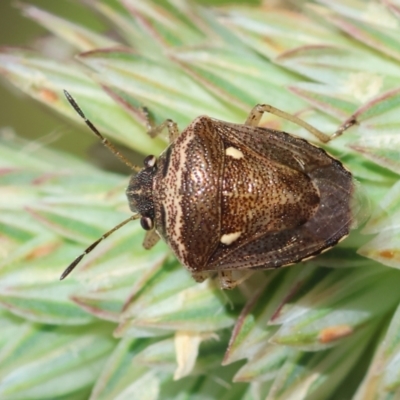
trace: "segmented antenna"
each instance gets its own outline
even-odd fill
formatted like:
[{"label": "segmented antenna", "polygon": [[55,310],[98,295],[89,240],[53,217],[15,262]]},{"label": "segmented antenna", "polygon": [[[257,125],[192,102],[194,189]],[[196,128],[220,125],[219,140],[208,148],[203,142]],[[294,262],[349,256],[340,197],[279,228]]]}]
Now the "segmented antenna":
[{"label": "segmented antenna", "polygon": [[133,164],[115,148],[113,144],[106,138],[102,135],[94,125],[85,115],[74,99],[69,93],[68,91],[64,90],[64,94],[71,105],[79,115],[80,115],[87,125],[101,141],[104,146],[106,147],[115,155],[125,164],[133,170],[138,172],[141,168]]},{"label": "segmented antenna", "polygon": [[134,214],[116,226],[106,233],[100,238],[93,243],[79,256],[67,267],[60,277],[60,281],[67,277],[70,273],[79,263],[84,257],[84,256],[88,254],[94,249],[98,246],[97,245],[113,233],[129,222],[136,219],[140,218],[140,214]]},{"label": "segmented antenna", "polygon": [[[82,118],[88,126],[95,134],[101,140],[102,144],[106,147],[124,163],[133,170],[139,171],[141,168],[133,164],[118,151],[110,141],[103,136],[93,124],[85,115],[72,96],[67,92],[69,91],[64,90],[64,94],[71,105],[75,110]],[[68,276],[71,272],[80,262],[84,257],[97,247],[97,245],[113,233],[122,227],[129,222],[136,219],[140,218],[140,214],[134,214],[124,221],[117,225],[92,244],[79,256],[67,267],[60,277],[60,280],[62,280]]]}]

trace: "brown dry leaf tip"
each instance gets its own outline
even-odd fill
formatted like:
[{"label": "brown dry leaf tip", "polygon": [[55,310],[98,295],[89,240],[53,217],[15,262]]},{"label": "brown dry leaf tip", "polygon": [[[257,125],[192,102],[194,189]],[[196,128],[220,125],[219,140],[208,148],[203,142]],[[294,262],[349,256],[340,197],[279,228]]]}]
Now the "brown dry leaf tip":
[{"label": "brown dry leaf tip", "polygon": [[351,326],[347,325],[339,325],[327,328],[326,328],[321,331],[318,337],[319,342],[324,343],[329,343],[350,335],[353,333],[353,329]]},{"label": "brown dry leaf tip", "polygon": [[384,250],[379,252],[379,256],[380,256],[387,259],[392,259],[396,258],[397,252],[394,250]]},{"label": "brown dry leaf tip", "polygon": [[53,243],[47,243],[43,245],[36,248],[26,256],[26,260],[30,260],[42,258],[50,254],[59,247],[60,247],[61,243],[59,242],[55,242]]},{"label": "brown dry leaf tip", "polygon": [[49,89],[44,89],[44,88],[39,91],[39,95],[43,101],[47,102],[48,103],[52,103],[56,102],[59,98],[59,96],[53,91]]}]

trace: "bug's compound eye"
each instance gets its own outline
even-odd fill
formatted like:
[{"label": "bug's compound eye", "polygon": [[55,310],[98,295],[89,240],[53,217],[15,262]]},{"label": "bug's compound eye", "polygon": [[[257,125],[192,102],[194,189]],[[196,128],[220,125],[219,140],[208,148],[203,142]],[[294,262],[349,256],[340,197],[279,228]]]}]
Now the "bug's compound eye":
[{"label": "bug's compound eye", "polygon": [[153,227],[153,221],[152,219],[148,217],[142,216],[140,220],[140,223],[143,229],[147,231],[151,230]]},{"label": "bug's compound eye", "polygon": [[144,165],[146,168],[153,167],[155,166],[156,162],[156,157],[153,155],[148,155],[144,160]]}]

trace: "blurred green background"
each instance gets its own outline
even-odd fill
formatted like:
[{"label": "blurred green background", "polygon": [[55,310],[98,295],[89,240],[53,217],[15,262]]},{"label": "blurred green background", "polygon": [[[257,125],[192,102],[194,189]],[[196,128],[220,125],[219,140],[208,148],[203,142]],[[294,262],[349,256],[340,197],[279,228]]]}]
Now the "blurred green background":
[{"label": "blurred green background", "polygon": [[[0,128],[10,127],[20,136],[34,140],[38,140],[47,145],[83,156],[87,155],[93,144],[98,144],[95,138],[83,124],[75,125],[25,95],[0,78]],[[0,0],[0,46],[21,46],[26,47],[39,46],[44,39],[49,36],[47,31],[29,19],[24,17],[18,7],[18,1],[12,0]],[[98,31],[105,31],[108,27],[101,24],[98,17],[83,6],[84,0],[30,0],[21,3],[35,5],[72,21],[89,27]],[[90,155],[90,160],[98,165],[100,146],[96,145]],[[103,159],[102,166],[111,169],[120,170],[112,161]],[[244,3],[238,0],[218,0],[218,4],[225,3]],[[215,0],[197,0],[197,2],[207,5],[215,4]],[[247,0],[245,3],[257,3],[261,0]],[[267,0],[271,2],[282,4],[283,0]],[[108,158],[101,152],[101,158]]]},{"label": "blurred green background", "polygon": [[[26,96],[0,78],[0,128],[10,127],[19,135],[34,140],[40,140],[47,144],[82,156],[87,154],[88,149],[96,140],[83,126],[73,125],[37,102]],[[48,35],[47,31],[29,19],[22,16],[16,1],[12,0],[0,0],[0,46],[17,46],[30,47]],[[25,2],[40,7],[77,22],[98,30],[104,29],[97,20],[91,19],[91,13],[85,12],[85,8],[80,5],[78,1],[62,0],[34,0]]]}]

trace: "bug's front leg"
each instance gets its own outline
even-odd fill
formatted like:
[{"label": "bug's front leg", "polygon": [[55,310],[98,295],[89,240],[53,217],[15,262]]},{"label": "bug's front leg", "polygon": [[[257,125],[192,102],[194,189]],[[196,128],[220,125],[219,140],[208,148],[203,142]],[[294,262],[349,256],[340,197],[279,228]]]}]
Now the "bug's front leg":
[{"label": "bug's front leg", "polygon": [[143,107],[142,110],[145,120],[147,131],[150,137],[154,138],[157,136],[166,128],[168,129],[169,137],[169,142],[171,143],[180,135],[177,124],[173,121],[169,119],[165,120],[164,122],[159,125],[155,126],[150,117],[148,109],[145,107]]},{"label": "bug's front leg", "polygon": [[193,279],[198,283],[200,283],[204,281],[211,276],[210,272],[196,272],[192,271],[191,274]]},{"label": "bug's front leg", "polygon": [[218,277],[221,289],[229,290],[233,289],[244,281],[248,279],[250,275],[251,275],[255,272],[254,271],[244,270],[237,271],[229,270],[221,270],[223,271],[218,271]]},{"label": "bug's front leg", "polygon": [[245,120],[245,125],[256,126],[258,125],[264,112],[267,112],[292,122],[304,128],[312,134],[322,142],[326,143],[341,135],[345,131],[357,123],[356,117],[352,116],[347,120],[338,128],[334,134],[330,136],[325,134],[313,126],[304,121],[296,116],[285,112],[274,107],[270,105],[264,104],[257,104],[251,111],[246,121]]},{"label": "bug's front leg", "polygon": [[152,248],[160,239],[160,237],[154,229],[153,230],[147,231],[143,242],[143,247],[147,250]]}]

